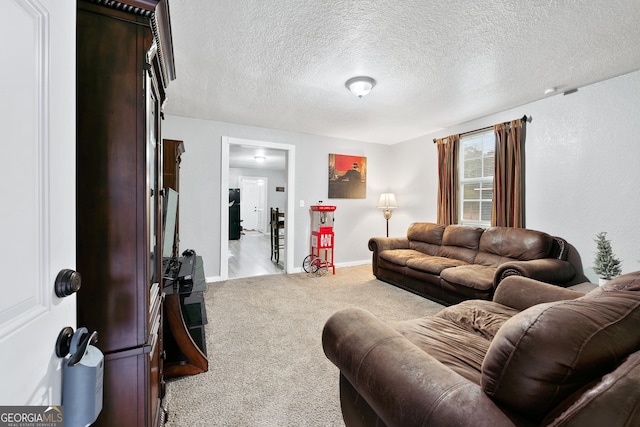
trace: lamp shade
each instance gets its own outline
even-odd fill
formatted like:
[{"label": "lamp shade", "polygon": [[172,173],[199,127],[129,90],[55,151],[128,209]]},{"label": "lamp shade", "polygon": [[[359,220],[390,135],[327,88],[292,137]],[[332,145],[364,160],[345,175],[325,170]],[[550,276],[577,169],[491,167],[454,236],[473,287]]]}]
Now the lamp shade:
[{"label": "lamp shade", "polygon": [[382,193],[378,202],[377,207],[377,208],[388,209],[393,209],[398,207],[394,193]]}]

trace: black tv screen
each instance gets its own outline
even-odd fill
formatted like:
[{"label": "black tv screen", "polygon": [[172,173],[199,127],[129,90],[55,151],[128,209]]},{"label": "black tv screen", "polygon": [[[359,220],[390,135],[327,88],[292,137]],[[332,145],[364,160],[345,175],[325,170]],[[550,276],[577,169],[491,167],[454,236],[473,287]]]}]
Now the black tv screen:
[{"label": "black tv screen", "polygon": [[178,193],[174,190],[168,187],[165,191],[165,195],[163,217],[163,247],[162,254],[163,258],[169,258],[173,256],[173,251],[175,235],[177,210],[178,206]]}]

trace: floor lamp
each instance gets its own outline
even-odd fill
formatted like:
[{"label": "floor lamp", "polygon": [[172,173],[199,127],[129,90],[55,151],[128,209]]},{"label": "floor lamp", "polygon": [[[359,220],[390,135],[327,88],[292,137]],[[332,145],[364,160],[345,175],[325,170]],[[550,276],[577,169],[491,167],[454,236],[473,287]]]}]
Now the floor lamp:
[{"label": "floor lamp", "polygon": [[384,209],[383,213],[386,220],[386,236],[389,237],[389,220],[392,215],[392,210],[398,207],[394,193],[382,193],[380,197],[377,207],[378,208]]}]

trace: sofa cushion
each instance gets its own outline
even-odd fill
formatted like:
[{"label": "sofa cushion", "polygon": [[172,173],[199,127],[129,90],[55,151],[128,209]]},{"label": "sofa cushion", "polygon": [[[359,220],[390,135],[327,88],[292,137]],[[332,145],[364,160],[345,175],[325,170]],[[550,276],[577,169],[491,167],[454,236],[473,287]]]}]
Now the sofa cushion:
[{"label": "sofa cushion", "polygon": [[[479,252],[483,253],[492,254],[506,258],[505,261],[513,259],[518,260],[531,260],[549,257],[553,249],[554,241],[553,237],[543,232],[528,229],[505,227],[492,227],[485,230],[480,239]],[[475,262],[484,264],[481,254],[479,253],[480,258]]]},{"label": "sofa cushion", "polygon": [[448,225],[443,234],[442,245],[438,252],[439,256],[447,257],[462,260],[469,264],[473,263],[479,247],[480,239],[484,229],[479,227],[475,227],[458,225]]},{"label": "sofa cushion", "polygon": [[410,225],[407,231],[407,238],[411,241],[418,241],[432,244],[440,246],[442,243],[442,237],[446,227],[435,223],[420,222],[418,223],[414,223]]},{"label": "sofa cushion", "polygon": [[409,248],[418,251],[427,255],[436,256],[438,253],[441,247],[440,245],[413,240],[409,240]]},{"label": "sofa cushion", "polygon": [[484,229],[480,227],[476,227],[460,225],[448,225],[443,233],[442,244],[444,246],[452,246],[461,248],[478,249],[481,236],[483,233]]},{"label": "sofa cushion", "polygon": [[581,387],[615,368],[629,354],[640,349],[640,335],[637,331],[640,326],[640,271],[618,278],[580,298],[537,305],[521,312],[505,322],[492,341],[482,366],[482,387],[486,394],[500,403],[511,407],[536,420],[540,420],[564,399]]},{"label": "sofa cushion", "polygon": [[508,319],[519,313],[519,310],[497,303],[491,301],[477,300],[469,300],[444,308],[434,316],[447,320],[456,324],[463,329],[481,336],[491,341],[499,329]]},{"label": "sofa cushion", "polygon": [[446,319],[431,316],[422,318],[403,321],[389,322],[390,326],[423,351],[454,371],[476,384],[480,384],[482,361],[489,346],[490,341]]},{"label": "sofa cushion", "polygon": [[418,347],[448,367],[476,384],[480,384],[482,361],[492,338],[503,323],[518,312],[514,309],[488,301],[473,300],[464,302],[445,308],[433,316],[403,321],[393,322],[389,325]]},{"label": "sofa cushion", "polygon": [[480,290],[489,290],[493,288],[494,275],[497,268],[474,264],[445,269],[441,272],[440,277],[450,283]]},{"label": "sofa cushion", "polygon": [[409,241],[409,248],[429,255],[437,255],[442,242],[442,236],[445,229],[445,226],[432,223],[414,223],[409,226],[407,233],[407,238]]},{"label": "sofa cushion", "polygon": [[437,275],[440,275],[441,271],[448,268],[464,265],[468,264],[461,260],[454,259],[443,257],[425,255],[421,257],[414,257],[407,260],[406,265],[412,269]]},{"label": "sofa cushion", "polygon": [[422,257],[425,255],[420,252],[410,249],[392,249],[380,252],[379,257],[384,260],[398,265],[405,266],[408,260],[415,257]]}]

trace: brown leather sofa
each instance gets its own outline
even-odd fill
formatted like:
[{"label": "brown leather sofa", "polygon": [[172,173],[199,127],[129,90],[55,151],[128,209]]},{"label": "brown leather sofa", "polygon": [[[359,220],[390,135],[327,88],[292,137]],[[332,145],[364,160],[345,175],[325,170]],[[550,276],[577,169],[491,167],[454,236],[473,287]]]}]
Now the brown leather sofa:
[{"label": "brown leather sofa", "polygon": [[384,323],[365,310],[351,307],[336,313],[326,323],[322,337],[325,354],[340,369],[340,397],[344,421],[347,427],[360,426],[581,426],[640,426],[640,271],[622,276],[586,294],[525,278],[513,276],[505,279],[496,292],[493,301],[472,300],[448,307],[431,317]]},{"label": "brown leather sofa", "polygon": [[505,227],[493,227],[486,229],[479,227],[456,225],[446,226],[425,222],[411,224],[405,237],[375,237],[370,239],[368,245],[372,253],[372,266],[374,275],[379,279],[441,303],[452,304],[468,299],[491,299],[496,288],[505,277],[516,275],[531,278],[565,287],[588,280],[583,273],[581,260],[576,250],[563,239],[535,230]]}]

